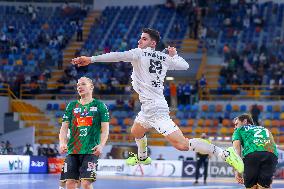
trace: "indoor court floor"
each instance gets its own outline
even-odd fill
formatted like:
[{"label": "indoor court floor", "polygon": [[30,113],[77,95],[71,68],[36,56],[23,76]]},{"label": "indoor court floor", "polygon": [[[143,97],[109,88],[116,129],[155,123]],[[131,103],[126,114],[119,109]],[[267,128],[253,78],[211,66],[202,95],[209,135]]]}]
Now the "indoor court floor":
[{"label": "indoor court floor", "polygon": [[[208,179],[207,185],[200,184],[198,185],[193,185],[193,179],[189,178],[184,178],[154,177],[150,177],[116,176],[98,176],[97,182],[94,183],[94,189],[243,189],[244,187],[234,182],[233,178],[214,178]],[[58,183],[59,175],[45,174],[0,174],[0,189],[58,189]],[[284,189],[284,180],[275,180],[273,184],[273,189]]]}]

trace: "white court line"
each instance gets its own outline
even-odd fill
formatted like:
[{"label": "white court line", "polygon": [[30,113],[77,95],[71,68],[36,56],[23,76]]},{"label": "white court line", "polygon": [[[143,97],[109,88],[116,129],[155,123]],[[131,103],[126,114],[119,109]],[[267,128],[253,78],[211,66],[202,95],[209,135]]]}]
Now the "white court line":
[{"label": "white court line", "polygon": [[149,189],[198,189],[196,188],[201,189],[221,189],[225,188],[236,189],[243,189],[239,187],[225,186],[199,186],[197,185],[195,186],[179,187],[172,187],[156,188],[146,188]]}]

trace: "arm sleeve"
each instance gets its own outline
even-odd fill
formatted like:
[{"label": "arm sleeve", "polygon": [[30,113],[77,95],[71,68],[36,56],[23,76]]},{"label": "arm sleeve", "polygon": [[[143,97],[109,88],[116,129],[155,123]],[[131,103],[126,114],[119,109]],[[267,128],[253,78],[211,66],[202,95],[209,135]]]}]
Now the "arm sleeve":
[{"label": "arm sleeve", "polygon": [[234,132],[232,137],[232,141],[239,140],[241,141],[240,129],[236,129]]},{"label": "arm sleeve", "polygon": [[65,112],[62,118],[62,122],[67,122],[71,123],[72,117],[72,107],[71,103],[72,105],[71,101],[67,106],[65,110]]},{"label": "arm sleeve", "polygon": [[172,57],[169,57],[170,61],[171,62],[169,66],[169,70],[187,70],[189,68],[189,64],[181,57],[177,55],[176,55]]},{"label": "arm sleeve", "polygon": [[131,62],[136,61],[139,57],[139,51],[141,51],[141,49],[137,48],[136,49],[132,49],[128,51],[120,52],[112,52],[96,56],[92,56],[91,59],[92,63],[95,62],[121,62],[119,61],[127,62]]},{"label": "arm sleeve", "polygon": [[110,118],[109,116],[109,112],[107,107],[103,102],[100,106],[100,110],[99,108],[101,116],[101,122],[109,122]]}]

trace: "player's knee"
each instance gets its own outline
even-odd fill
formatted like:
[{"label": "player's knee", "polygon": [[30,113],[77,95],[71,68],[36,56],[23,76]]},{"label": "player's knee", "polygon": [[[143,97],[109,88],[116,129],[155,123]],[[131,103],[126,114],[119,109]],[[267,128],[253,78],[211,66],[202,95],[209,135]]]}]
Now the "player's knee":
[{"label": "player's knee", "polygon": [[69,188],[74,188],[77,182],[76,180],[67,180],[66,183],[66,187]]},{"label": "player's knee", "polygon": [[185,141],[177,141],[173,143],[173,145],[177,150],[184,151],[188,151],[189,149],[188,143]]},{"label": "player's knee", "polygon": [[131,134],[136,138],[141,138],[145,135],[145,131],[147,131],[141,126],[133,125],[135,126],[132,126],[131,130]]},{"label": "player's knee", "polygon": [[83,180],[85,179],[81,180],[81,187],[84,189],[89,189],[91,185],[92,182],[88,181],[90,180]]}]

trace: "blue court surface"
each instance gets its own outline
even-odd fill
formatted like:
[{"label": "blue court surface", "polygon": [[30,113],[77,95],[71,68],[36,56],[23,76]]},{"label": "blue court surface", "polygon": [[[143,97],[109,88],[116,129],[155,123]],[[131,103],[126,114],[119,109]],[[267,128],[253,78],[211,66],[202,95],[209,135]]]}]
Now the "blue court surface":
[{"label": "blue court surface", "polygon": [[[198,185],[193,185],[193,179],[178,178],[160,177],[150,177],[116,176],[98,176],[97,180],[94,184],[94,189],[241,189],[245,187],[235,183],[233,178],[226,179],[220,178],[214,178],[208,179],[207,185],[200,184]],[[57,189],[58,185],[59,175],[45,174],[4,174],[0,176],[0,189]],[[284,189],[284,180],[275,180],[272,188]]]}]

